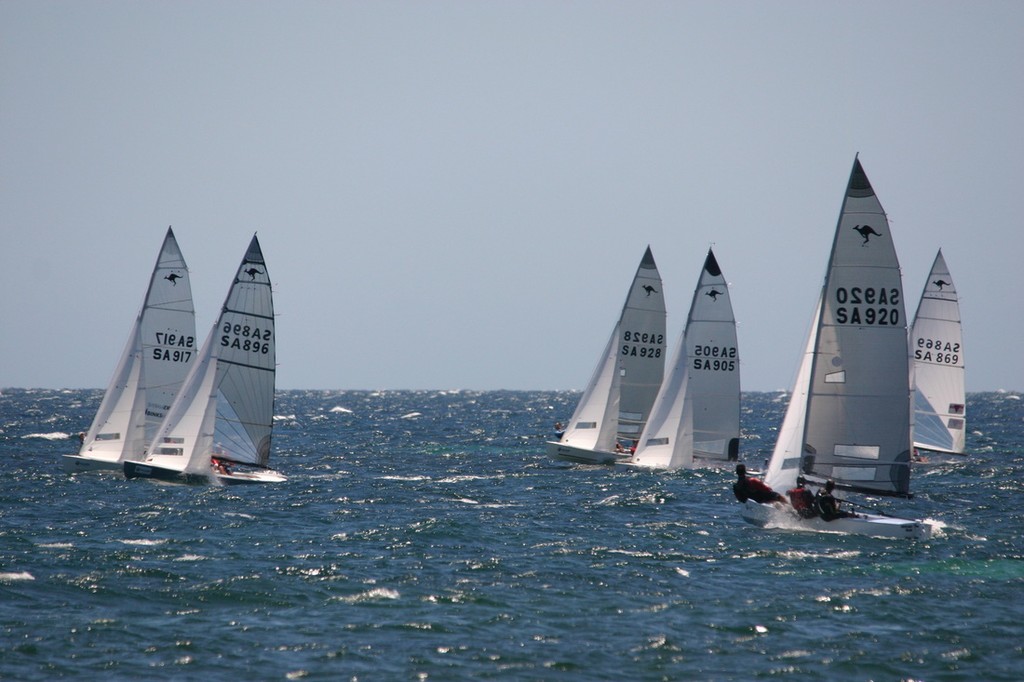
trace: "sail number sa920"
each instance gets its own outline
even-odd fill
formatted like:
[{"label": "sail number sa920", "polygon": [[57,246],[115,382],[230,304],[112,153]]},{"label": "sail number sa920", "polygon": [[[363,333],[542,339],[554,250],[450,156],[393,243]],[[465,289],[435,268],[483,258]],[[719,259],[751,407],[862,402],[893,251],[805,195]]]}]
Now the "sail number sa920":
[{"label": "sail number sa920", "polygon": [[900,291],[896,288],[854,287],[840,287],[835,290],[835,302],[838,304],[834,313],[836,323],[863,326],[897,326],[901,324],[899,311]]}]

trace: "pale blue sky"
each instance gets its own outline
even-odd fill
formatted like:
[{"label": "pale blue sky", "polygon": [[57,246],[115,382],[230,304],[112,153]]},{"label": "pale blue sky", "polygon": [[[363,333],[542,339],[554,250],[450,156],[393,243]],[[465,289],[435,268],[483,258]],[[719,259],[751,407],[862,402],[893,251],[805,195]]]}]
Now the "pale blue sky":
[{"label": "pale blue sky", "polygon": [[1024,2],[646,2],[642,1],[434,2],[62,2],[3,0],[0,11],[0,387],[105,387],[124,343],[167,226],[172,225],[191,269],[200,339],[205,337],[253,231],[258,231],[275,289],[280,388],[581,389],[597,360],[645,247],[650,244],[664,279],[671,336],[679,333],[709,242],[730,282],[739,329],[744,390],[789,389],[820,286],[850,166],[857,152],[890,218],[911,316],[936,251],[941,245],[962,298],[969,390],[1024,389],[1024,309],[1018,293],[1022,256],[1020,184],[1024,178]]}]

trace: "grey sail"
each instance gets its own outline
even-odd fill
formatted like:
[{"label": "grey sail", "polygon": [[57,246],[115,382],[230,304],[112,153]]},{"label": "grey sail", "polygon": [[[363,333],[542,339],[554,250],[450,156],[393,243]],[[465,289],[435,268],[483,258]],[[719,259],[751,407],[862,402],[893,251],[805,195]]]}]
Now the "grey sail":
[{"label": "grey sail", "polygon": [[[886,215],[859,161],[855,159],[835,234],[822,293],[808,347],[809,356],[798,380],[807,382],[805,386],[795,386],[791,400],[805,403],[790,405],[782,435],[795,439],[794,426],[801,431],[799,456],[791,445],[780,442],[769,465],[769,484],[795,479],[795,463],[811,482],[833,479],[840,487],[874,494],[907,496],[910,492],[911,429],[909,363],[906,316],[900,269]],[[789,463],[774,460],[789,456]]]}]

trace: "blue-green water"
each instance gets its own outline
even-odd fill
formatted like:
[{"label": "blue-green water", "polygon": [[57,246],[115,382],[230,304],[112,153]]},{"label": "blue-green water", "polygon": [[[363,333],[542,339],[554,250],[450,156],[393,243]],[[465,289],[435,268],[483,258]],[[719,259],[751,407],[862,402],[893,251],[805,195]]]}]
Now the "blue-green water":
[{"label": "blue-green water", "polygon": [[[913,500],[871,500],[885,511],[942,521],[940,533],[925,543],[759,529],[741,522],[730,491],[731,472],[704,470],[665,473],[566,465],[545,458],[543,444],[554,421],[567,419],[579,394],[544,392],[281,392],[277,401],[273,464],[291,478],[283,485],[234,488],[170,486],[94,474],[64,475],[58,457],[75,449],[73,434],[88,428],[102,392],[4,390],[0,400],[0,453],[4,463],[0,501],[0,679],[39,680],[67,677],[95,679],[542,680],[720,680],[762,678],[818,680],[1019,680],[1024,666],[1024,507],[1019,473],[1024,463],[1024,402],[1012,395],[975,393],[968,398],[970,458],[916,468]],[[770,450],[786,403],[771,394],[744,394],[744,457],[759,466]]]}]

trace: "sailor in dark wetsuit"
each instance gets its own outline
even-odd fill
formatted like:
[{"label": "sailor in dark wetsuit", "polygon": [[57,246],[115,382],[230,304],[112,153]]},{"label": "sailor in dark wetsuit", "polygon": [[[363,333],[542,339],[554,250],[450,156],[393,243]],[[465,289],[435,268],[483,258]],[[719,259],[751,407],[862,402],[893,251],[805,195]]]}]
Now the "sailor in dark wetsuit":
[{"label": "sailor in dark wetsuit", "polygon": [[835,485],[834,480],[828,480],[824,489],[819,490],[815,497],[815,506],[822,519],[826,521],[831,521],[841,518],[857,517],[856,513],[843,511],[839,510],[839,501],[832,495]]},{"label": "sailor in dark wetsuit", "polygon": [[757,479],[747,478],[745,464],[738,464],[735,469],[738,479],[733,485],[733,491],[737,501],[746,502],[748,498],[762,504],[777,502],[788,504],[787,500],[769,486]]}]

